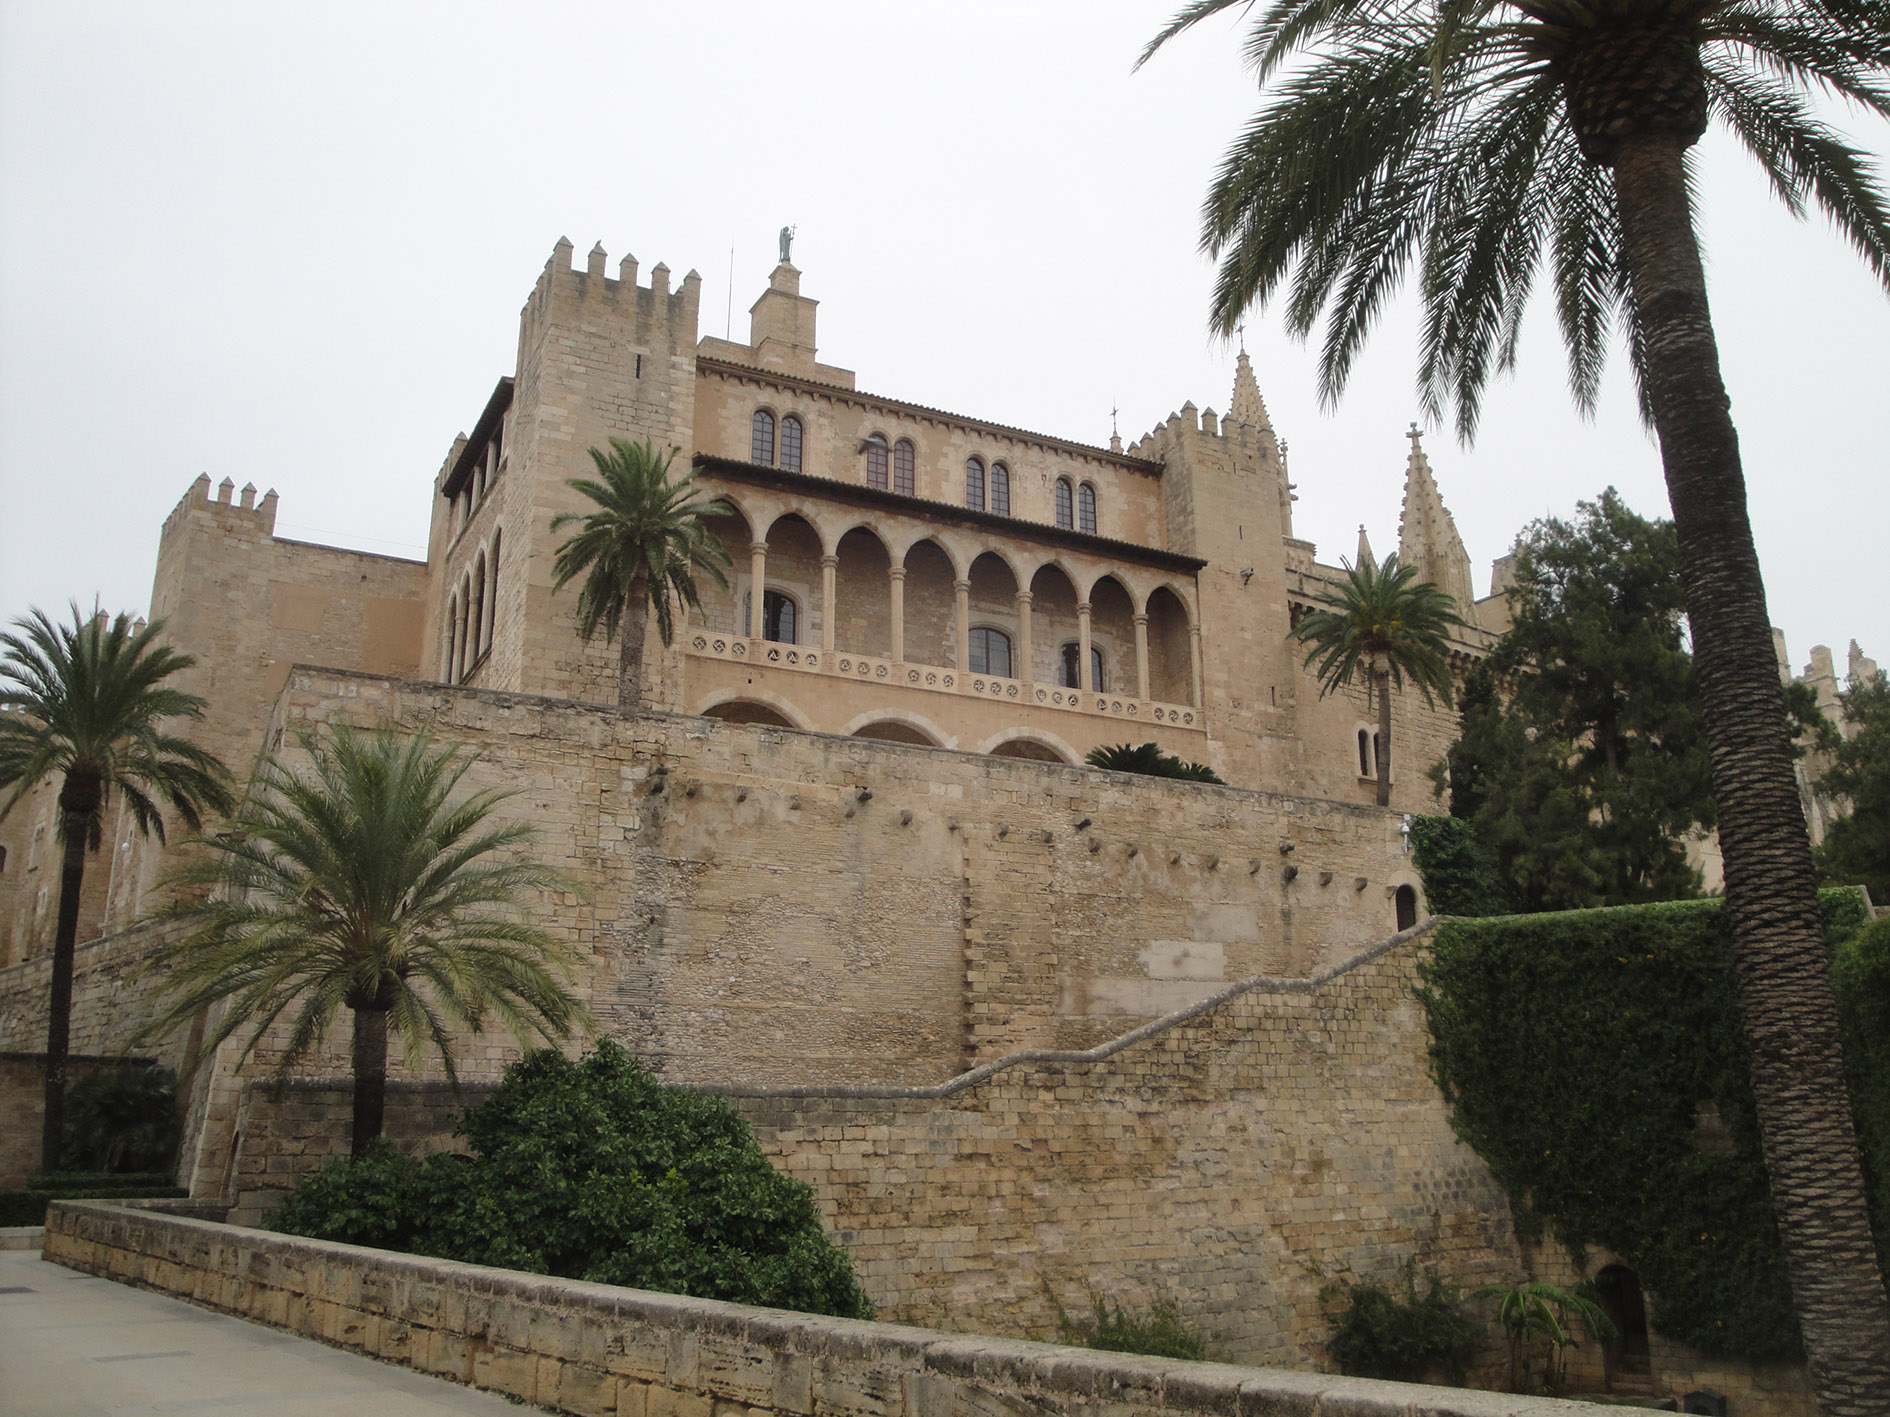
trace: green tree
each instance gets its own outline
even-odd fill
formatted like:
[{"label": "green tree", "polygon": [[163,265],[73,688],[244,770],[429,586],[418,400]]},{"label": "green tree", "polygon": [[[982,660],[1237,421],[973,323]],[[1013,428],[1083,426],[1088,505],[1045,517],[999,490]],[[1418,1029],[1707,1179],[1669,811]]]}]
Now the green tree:
[{"label": "green tree", "polygon": [[11,790],[0,805],[0,819],[40,782],[59,775],[58,825],[62,864],[48,1015],[41,1171],[57,1171],[60,1161],[76,942],[86,851],[98,851],[108,799],[116,790],[139,833],[166,840],[161,801],[195,832],[206,814],[227,811],[232,804],[225,768],[213,754],[164,729],[168,720],[201,720],[205,701],[163,682],[195,662],[161,643],[162,621],[139,627],[126,615],[85,617],[74,603],[71,624],[56,625],[37,609],[0,637],[0,791]]},{"label": "green tree", "polygon": [[1208,766],[1184,760],[1178,756],[1164,752],[1157,743],[1149,742],[1138,746],[1127,744],[1099,746],[1091,750],[1083,759],[1087,765],[1103,769],[1182,780],[1224,785],[1224,780]]},{"label": "green tree", "polygon": [[1291,630],[1291,637],[1310,646],[1305,663],[1315,668],[1323,696],[1351,683],[1361,668],[1366,675],[1377,706],[1378,729],[1375,746],[1378,806],[1389,806],[1391,759],[1391,688],[1410,678],[1429,703],[1451,701],[1448,631],[1466,624],[1456,612],[1451,598],[1432,583],[1418,581],[1416,568],[1401,566],[1395,553],[1376,566],[1368,560],[1356,568],[1346,564],[1346,579],[1314,598],[1323,608],[1307,612]]},{"label": "green tree", "polygon": [[1854,683],[1840,696],[1844,721],[1854,729],[1850,737],[1837,737],[1831,746],[1832,761],[1817,784],[1819,792],[1849,807],[1848,814],[1832,824],[1819,850],[1819,864],[1830,882],[1867,886],[1876,904],[1890,904],[1890,679],[1881,672],[1868,680]]},{"label": "green tree", "polygon": [[[1231,149],[1205,203],[1203,245],[1221,259],[1211,321],[1222,333],[1290,282],[1289,326],[1304,335],[1330,310],[1320,367],[1325,394],[1336,397],[1377,315],[1407,272],[1416,274],[1424,311],[1419,387],[1432,417],[1454,401],[1460,434],[1472,435],[1488,376],[1513,364],[1530,287],[1545,267],[1552,280],[1577,403],[1592,410],[1612,329],[1622,328],[1659,446],[1675,522],[1706,731],[1769,1172],[1820,1402],[1826,1412],[1878,1410],[1890,1383],[1890,1306],[1871,1250],[1856,1142],[1842,1099],[1836,1012],[1823,962],[1812,860],[1797,794],[1765,598],[1692,218],[1688,153],[1715,115],[1741,140],[1794,214],[1814,202],[1890,285],[1890,216],[1870,163],[1816,115],[1810,95],[1835,93],[1877,114],[1890,114],[1890,14],[1883,0],[1268,0],[1257,8],[1248,51],[1270,102]],[[1192,0],[1149,49],[1195,23],[1247,0]]]},{"label": "green tree", "polygon": [[[1698,893],[1698,878],[1678,839],[1715,821],[1711,778],[1692,663],[1683,643],[1684,616],[1672,524],[1638,517],[1610,487],[1595,503],[1580,503],[1575,520],[1543,519],[1526,528],[1516,544],[1516,582],[1508,596],[1513,621],[1473,686],[1466,685],[1459,737],[1447,754],[1452,814],[1470,821],[1524,910],[1564,909],[1689,897]],[[1493,688],[1498,677],[1512,688],[1506,702]]]},{"label": "green tree", "polygon": [[660,641],[667,647],[673,639],[672,596],[686,607],[700,608],[695,576],[699,572],[724,588],[730,557],[708,525],[709,519],[732,514],[732,507],[719,500],[701,501],[691,475],[672,483],[667,472],[677,449],[658,455],[648,440],[638,444],[612,437],[610,454],[590,448],[598,478],[572,479],[566,484],[596,503],[595,511],[561,513],[550,522],[553,532],[575,524],[579,529],[556,551],[554,593],[582,574],[578,603],[579,633],[588,641],[601,632],[606,642],[621,633],[618,708],[626,716],[639,705],[648,613],[654,611]]},{"label": "green tree", "polygon": [[306,772],[267,760],[227,830],[204,842],[208,855],[173,878],[209,892],[171,907],[165,914],[195,927],[152,957],[173,1000],[149,1031],[167,1032],[219,1003],[225,1006],[203,1040],[206,1051],[245,1030],[244,1059],[285,1016],[289,1025],[275,1062],[278,1078],[323,1040],[343,1005],[352,1013],[353,1155],[382,1134],[390,1026],[411,1061],[433,1047],[456,1083],[453,1026],[478,1032],[493,1014],[519,1038],[560,1039],[583,1018],[581,1007],[560,981],[577,962],[573,951],[521,916],[524,893],[564,887],[560,873],[517,852],[533,837],[527,822],[495,823],[491,814],[508,793],[491,789],[454,797],[474,758],[454,746],[435,748],[425,734],[405,737],[386,727],[366,734],[338,725],[324,739],[301,735]]}]

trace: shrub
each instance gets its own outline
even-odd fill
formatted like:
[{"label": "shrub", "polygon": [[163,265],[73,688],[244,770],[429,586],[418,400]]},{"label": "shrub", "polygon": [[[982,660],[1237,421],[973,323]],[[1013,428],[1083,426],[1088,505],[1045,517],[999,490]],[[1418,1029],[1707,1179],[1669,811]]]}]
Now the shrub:
[{"label": "shrub", "polygon": [[[1336,1327],[1325,1348],[1343,1375],[1410,1381],[1422,1381],[1429,1370],[1442,1368],[1452,1383],[1461,1384],[1467,1364],[1475,1357],[1484,1337],[1483,1329],[1463,1307],[1459,1293],[1429,1270],[1425,1292],[1418,1293],[1414,1263],[1407,1263],[1403,1281],[1405,1293],[1402,1298],[1380,1285],[1369,1283],[1329,1287],[1321,1293]],[[1346,1307],[1335,1316],[1330,1311],[1340,1292],[1346,1295]]]},{"label": "shrub", "polygon": [[269,1218],[273,1229],[611,1284],[849,1317],[871,1317],[872,1305],[858,1286],[849,1258],[823,1234],[810,1187],[779,1174],[756,1145],[746,1123],[724,1099],[663,1087],[618,1045],[606,1040],[577,1063],[545,1049],[510,1067],[497,1092],[461,1124],[472,1155],[405,1159],[384,1146],[306,1179]]},{"label": "shrub", "polygon": [[[1503,1185],[1523,1233],[1547,1226],[1570,1250],[1604,1246],[1635,1267],[1655,1300],[1650,1320],[1662,1333],[1712,1356],[1793,1359],[1803,1351],[1764,1170],[1733,971],[1731,930],[1718,901],[1670,903],[1443,924],[1422,969],[1434,1075],[1452,1109],[1452,1126]],[[1853,1108],[1865,1154],[1883,1160],[1890,1145],[1890,1110],[1881,1105],[1890,1043],[1878,953],[1854,934],[1856,892],[1823,894],[1842,1017]],[[1882,1170],[1874,1174],[1877,1234],[1883,1235]]]},{"label": "shrub", "polygon": [[65,1093],[61,1165],[76,1170],[107,1172],[162,1172],[168,1181],[177,1146],[176,1077],[172,1069],[147,1066],[115,1068],[83,1078]]},{"label": "shrub", "polygon": [[1493,856],[1477,838],[1469,820],[1446,816],[1418,816],[1413,819],[1411,832],[1414,861],[1423,883],[1426,901],[1433,914],[1466,917],[1480,917],[1507,914],[1514,908]]},{"label": "shrub", "polygon": [[1203,1339],[1186,1325],[1172,1301],[1156,1301],[1146,1315],[1135,1314],[1092,1293],[1092,1313],[1088,1320],[1072,1319],[1058,1303],[1059,1337],[1063,1343],[1099,1350],[1189,1360],[1202,1360],[1206,1348]]}]

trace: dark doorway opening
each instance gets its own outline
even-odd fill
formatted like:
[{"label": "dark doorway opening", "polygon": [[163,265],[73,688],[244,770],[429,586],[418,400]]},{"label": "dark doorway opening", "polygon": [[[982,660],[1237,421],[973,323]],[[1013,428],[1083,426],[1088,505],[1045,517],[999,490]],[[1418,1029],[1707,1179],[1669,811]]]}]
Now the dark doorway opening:
[{"label": "dark doorway opening", "polygon": [[1610,1384],[1616,1374],[1641,1376],[1652,1374],[1644,1296],[1636,1272],[1625,1266],[1617,1264],[1604,1267],[1593,1282],[1599,1300],[1619,1332],[1604,1345],[1604,1359]]},{"label": "dark doorway opening", "polygon": [[1418,921],[1417,894],[1414,888],[1408,884],[1399,886],[1395,893],[1396,928],[1401,931],[1413,927]]}]

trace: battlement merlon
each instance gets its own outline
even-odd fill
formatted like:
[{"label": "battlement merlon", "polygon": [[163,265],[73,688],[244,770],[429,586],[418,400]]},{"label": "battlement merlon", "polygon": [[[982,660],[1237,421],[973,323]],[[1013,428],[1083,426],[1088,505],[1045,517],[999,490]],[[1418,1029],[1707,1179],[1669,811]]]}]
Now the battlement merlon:
[{"label": "battlement merlon", "polygon": [[607,275],[608,256],[601,242],[594,244],[581,268],[574,263],[574,247],[568,238],[560,237],[521,311],[519,369],[524,367],[526,351],[545,322],[567,307],[572,311],[601,301],[620,318],[633,319],[639,331],[647,331],[650,348],[687,349],[695,343],[700,302],[701,276],[692,268],[674,292],[669,289],[670,269],[661,261],[651,269],[649,286],[638,286],[639,263],[628,253],[619,262],[617,278]]},{"label": "battlement merlon", "polygon": [[212,485],[208,473],[200,473],[167,516],[160,533],[160,542],[170,537],[194,516],[217,517],[251,522],[253,532],[266,537],[273,536],[279,496],[272,487],[258,501],[254,483],[245,484],[238,501],[234,480],[225,476],[212,496]]}]

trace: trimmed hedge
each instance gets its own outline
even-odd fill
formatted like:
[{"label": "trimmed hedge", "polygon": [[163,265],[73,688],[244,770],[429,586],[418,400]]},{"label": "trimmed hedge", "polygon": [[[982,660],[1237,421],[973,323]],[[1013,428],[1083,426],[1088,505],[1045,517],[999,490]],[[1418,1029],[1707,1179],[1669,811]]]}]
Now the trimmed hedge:
[{"label": "trimmed hedge", "polygon": [[[1747,1052],[1736,999],[1730,926],[1718,901],[1698,901],[1483,920],[1452,920],[1438,926],[1419,992],[1430,1020],[1432,1072],[1452,1109],[1452,1125],[1504,1186],[1525,1237],[1549,1230],[1578,1256],[1589,1245],[1607,1247],[1636,1268],[1654,1300],[1651,1322],[1664,1334],[1712,1356],[1794,1359],[1803,1351],[1760,1151]],[[1889,1159],[1890,1006],[1867,1007],[1856,991],[1890,977],[1890,938],[1866,963],[1851,967],[1864,911],[1856,891],[1821,892],[1839,994],[1854,1114],[1867,1158],[1878,1159],[1872,1191],[1881,1253],[1885,1203],[1883,1165]]]}]

